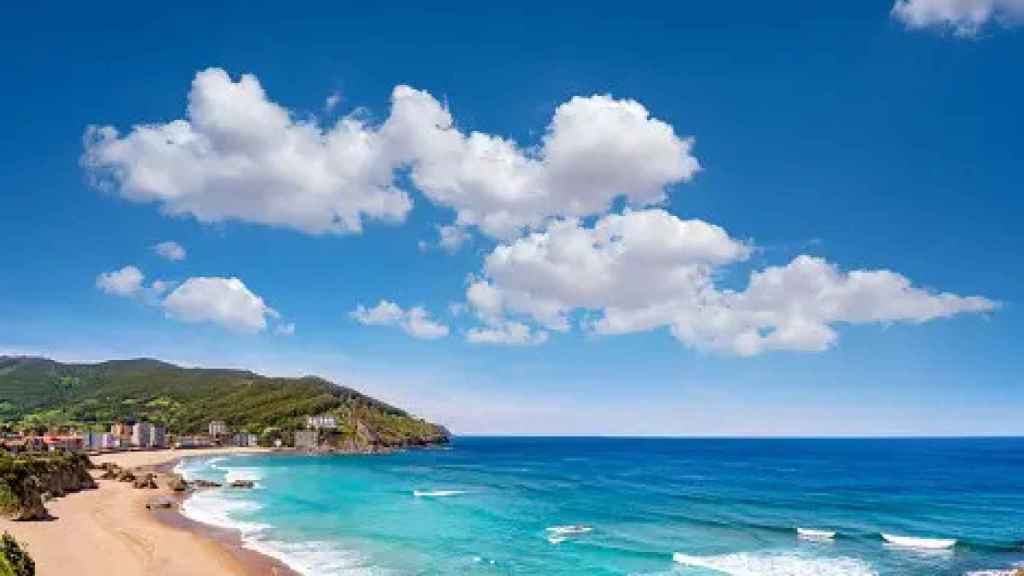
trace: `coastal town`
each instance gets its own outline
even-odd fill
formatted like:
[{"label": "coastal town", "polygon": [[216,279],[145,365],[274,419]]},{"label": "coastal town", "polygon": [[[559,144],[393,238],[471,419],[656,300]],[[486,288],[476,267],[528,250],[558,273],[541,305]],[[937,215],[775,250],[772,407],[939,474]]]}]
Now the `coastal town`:
[{"label": "coastal town", "polygon": [[62,452],[85,453],[93,455],[125,451],[176,449],[196,449],[226,447],[255,448],[261,446],[276,448],[290,447],[303,450],[316,450],[324,442],[337,434],[338,421],[336,416],[329,414],[307,415],[305,429],[296,429],[289,434],[274,430],[265,432],[261,444],[261,435],[247,430],[234,430],[222,420],[209,420],[206,434],[178,434],[157,423],[145,421],[111,423],[106,431],[57,427],[45,431],[29,430],[22,432],[5,432],[0,439],[0,450],[13,454],[26,453]]}]

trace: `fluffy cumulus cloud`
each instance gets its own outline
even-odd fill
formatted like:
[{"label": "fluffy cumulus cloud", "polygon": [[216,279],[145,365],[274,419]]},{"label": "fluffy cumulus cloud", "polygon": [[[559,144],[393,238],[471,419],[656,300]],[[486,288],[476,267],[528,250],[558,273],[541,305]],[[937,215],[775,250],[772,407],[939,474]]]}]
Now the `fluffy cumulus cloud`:
[{"label": "fluffy cumulus cloud", "polygon": [[309,233],[358,232],[364,219],[402,220],[411,207],[409,196],[393,184],[392,166],[377,134],[353,116],[340,119],[330,130],[323,130],[315,122],[295,119],[287,109],[269,100],[257,78],[244,74],[236,83],[222,69],[210,69],[197,73],[189,93],[187,117],[164,124],[140,124],[122,136],[113,126],[90,127],[85,134],[85,152],[81,161],[101,186],[111,186],[127,199],[144,202],[158,201],[169,214],[189,214],[206,223],[232,219],[293,228]]},{"label": "fluffy cumulus cloud", "polygon": [[98,289],[108,294],[125,297],[135,296],[143,290],[144,274],[135,266],[128,265],[118,270],[110,272],[102,273],[97,276],[95,283]]},{"label": "fluffy cumulus cloud", "polygon": [[699,169],[699,163],[691,153],[693,140],[679,137],[668,123],[652,118],[644,106],[632,100],[618,100],[608,96],[576,97],[558,107],[538,148],[523,148],[511,140],[478,132],[464,133],[456,128],[447,109],[427,93],[399,85],[394,91],[391,115],[381,130],[402,156],[411,161],[413,182],[433,202],[456,209],[458,225],[479,227],[483,232],[496,237],[511,237],[521,230],[540,226],[552,217],[574,217],[603,213],[618,196],[637,206],[664,201],[666,187],[690,179]]},{"label": "fluffy cumulus cloud", "polygon": [[984,298],[932,292],[913,286],[906,277],[885,270],[844,272],[822,259],[802,255],[786,265],[753,272],[744,291],[725,290],[716,285],[716,274],[725,266],[746,259],[752,250],[748,244],[730,237],[723,228],[698,220],[682,220],[662,210],[653,209],[606,216],[587,227],[574,220],[556,222],[544,230],[497,247],[486,259],[482,276],[472,281],[467,290],[467,301],[484,324],[479,330],[490,342],[500,342],[494,330],[519,318],[552,330],[570,330],[573,312],[583,312],[582,327],[599,334],[623,334],[667,327],[677,339],[695,348],[750,356],[771,350],[824,350],[836,343],[835,323],[920,322],[962,313],[991,311],[997,304]]},{"label": "fluffy cumulus cloud", "polygon": [[153,246],[153,251],[162,258],[172,261],[183,261],[187,256],[187,252],[179,243],[172,241],[164,241]]},{"label": "fluffy cumulus cloud", "polygon": [[670,125],[651,116],[641,103],[600,95],[574,98],[558,107],[538,147],[524,147],[500,136],[458,130],[447,108],[429,93],[400,85],[393,90],[390,115],[379,125],[368,125],[359,113],[343,116],[332,127],[322,128],[313,120],[299,120],[282,106],[270,100],[254,75],[244,75],[236,82],[221,68],[198,72],[192,84],[186,118],[163,124],[139,124],[123,135],[111,126],[90,126],[85,135],[82,163],[99,186],[112,188],[129,200],[160,203],[167,213],[192,215],[204,223],[233,219],[297,229],[309,233],[359,232],[365,219],[402,220],[411,208],[410,196],[396,184],[396,171],[410,169],[412,183],[434,203],[455,209],[458,226],[476,226],[491,236],[506,238],[556,217],[577,217],[602,213],[620,196],[636,207],[663,201],[668,186],[690,179],[700,167],[691,153],[692,139],[679,137]]},{"label": "fluffy cumulus cloud", "polygon": [[362,325],[383,326],[399,326],[404,332],[416,338],[432,340],[446,337],[449,333],[449,327],[430,318],[430,314],[423,308],[419,306],[404,310],[396,303],[382,299],[375,307],[368,308],[360,304],[349,315]]},{"label": "fluffy cumulus cloud", "polygon": [[[263,299],[249,290],[239,278],[205,277],[192,277],[179,284],[175,282],[164,280],[156,280],[145,286],[145,275],[136,266],[126,266],[119,270],[100,274],[96,280],[96,287],[105,293],[117,296],[137,299],[148,305],[160,307],[168,318],[190,323],[211,322],[238,333],[256,333],[266,331],[269,319],[279,319],[281,315],[264,303]],[[274,333],[287,336],[294,334],[296,326],[292,323],[276,325]]]},{"label": "fluffy cumulus cloud", "polygon": [[959,36],[973,37],[988,24],[994,22],[1007,26],[1017,25],[1024,21],[1024,0],[897,0],[892,9],[892,15],[911,29],[938,28],[951,30]]},{"label": "fluffy cumulus cloud", "polygon": [[250,291],[239,278],[205,277],[194,277],[186,280],[165,297],[161,306],[168,317],[181,321],[191,323],[211,322],[238,333],[257,333],[266,330],[269,318],[278,318],[279,314],[264,303],[263,299]]}]

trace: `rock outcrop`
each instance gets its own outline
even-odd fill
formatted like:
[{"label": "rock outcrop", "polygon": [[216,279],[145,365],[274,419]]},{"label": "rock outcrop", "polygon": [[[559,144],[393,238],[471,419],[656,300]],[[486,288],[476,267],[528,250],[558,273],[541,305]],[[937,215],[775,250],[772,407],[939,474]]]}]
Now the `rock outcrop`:
[{"label": "rock outcrop", "polygon": [[95,488],[96,484],[89,471],[91,464],[86,456],[75,454],[28,454],[18,455],[2,454],[0,458],[0,511],[10,518],[18,520],[31,520],[46,519],[50,516],[44,505],[44,495],[48,498],[60,497],[72,492]]},{"label": "rock outcrop", "polygon": [[151,473],[143,473],[134,477],[133,487],[137,489],[158,489],[158,486],[155,480],[155,475]]},{"label": "rock outcrop", "polygon": [[174,474],[168,477],[167,486],[168,488],[176,492],[182,492],[187,491],[190,487],[188,482],[179,474]]}]

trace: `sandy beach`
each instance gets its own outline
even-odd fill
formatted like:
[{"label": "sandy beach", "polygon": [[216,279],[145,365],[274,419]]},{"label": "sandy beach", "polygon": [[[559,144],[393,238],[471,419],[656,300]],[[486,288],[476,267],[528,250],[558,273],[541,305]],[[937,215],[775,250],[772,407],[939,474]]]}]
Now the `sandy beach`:
[{"label": "sandy beach", "polygon": [[[98,480],[99,488],[71,494],[48,502],[47,507],[55,519],[50,521],[17,522],[5,519],[0,520],[0,529],[10,532],[26,545],[36,563],[38,576],[138,576],[142,575],[177,576],[215,575],[236,576],[271,575],[285,576],[293,573],[275,561],[240,547],[237,535],[216,531],[189,521],[173,510],[150,511],[144,505],[152,498],[172,494],[161,477],[159,489],[134,489],[130,484],[107,480]],[[91,459],[96,463],[111,462],[127,468],[164,468],[184,456],[228,453],[257,452],[261,449],[226,448],[205,450],[129,452],[96,456]]]}]

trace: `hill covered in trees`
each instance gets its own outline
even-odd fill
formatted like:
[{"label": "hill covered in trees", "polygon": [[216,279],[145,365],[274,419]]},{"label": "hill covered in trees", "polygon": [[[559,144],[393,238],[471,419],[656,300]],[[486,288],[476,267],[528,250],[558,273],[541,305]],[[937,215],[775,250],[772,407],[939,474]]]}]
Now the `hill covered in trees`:
[{"label": "hill covered in trees", "polygon": [[293,430],[304,428],[306,415],[328,413],[338,417],[340,439],[355,439],[357,443],[391,447],[445,442],[448,433],[441,427],[416,418],[397,408],[318,377],[286,378],[267,377],[245,370],[186,368],[151,359],[116,360],[92,364],[61,363],[46,358],[0,356],[0,422],[13,427],[42,429],[64,426],[102,429],[115,421],[147,420],[165,425],[170,432],[181,434],[205,432],[210,420],[223,420],[234,430],[260,434],[262,439],[278,436],[288,438]]}]

